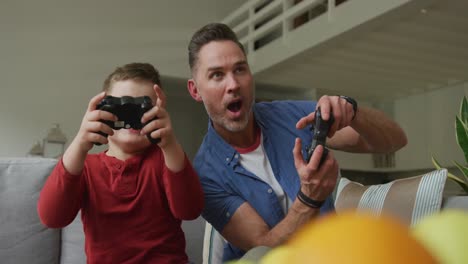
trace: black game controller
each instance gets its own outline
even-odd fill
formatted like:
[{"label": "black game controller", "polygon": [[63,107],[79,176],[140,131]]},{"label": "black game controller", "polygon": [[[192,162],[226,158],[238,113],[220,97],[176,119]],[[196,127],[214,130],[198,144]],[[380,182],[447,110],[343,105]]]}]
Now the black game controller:
[{"label": "black game controller", "polygon": [[[100,121],[106,124],[116,131],[123,128],[128,129],[130,128],[135,129],[139,129],[143,128],[145,124],[141,123],[141,119],[144,113],[151,109],[153,107],[152,102],[150,97],[146,96],[140,97],[135,97],[127,96],[119,97],[107,96],[97,105],[97,109],[106,111],[114,114],[118,119],[117,121],[101,120]],[[153,138],[147,133],[147,137],[151,143],[155,144],[160,142],[160,138]],[[107,137],[107,134],[101,132],[97,132],[100,134]],[[97,145],[102,145],[99,143],[94,143]],[[152,120],[148,121],[151,122]]]},{"label": "black game controller", "polygon": [[325,146],[326,140],[329,130],[332,125],[334,121],[334,118],[331,111],[330,116],[328,121],[323,120],[321,112],[320,107],[316,110],[315,117],[315,123],[312,128],[313,130],[313,138],[310,146],[307,150],[307,156],[306,161],[309,162],[312,155],[314,151],[318,145],[322,145],[324,149],[322,156],[320,160],[319,168],[325,160],[328,154],[328,150]]}]

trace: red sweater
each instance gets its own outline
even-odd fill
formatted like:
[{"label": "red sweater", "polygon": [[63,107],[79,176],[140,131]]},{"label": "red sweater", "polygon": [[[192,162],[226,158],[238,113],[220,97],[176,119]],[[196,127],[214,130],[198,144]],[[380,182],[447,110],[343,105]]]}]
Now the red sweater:
[{"label": "red sweater", "polygon": [[80,209],[85,236],[85,249],[88,263],[187,263],[188,259],[185,252],[185,240],[181,225],[181,220],[191,220],[198,217],[203,207],[203,194],[199,180],[187,157],[185,157],[185,168],[177,173],[173,173],[165,166],[164,157],[159,147],[152,146],[144,154],[122,161],[102,153],[87,155],[82,175],[71,175],[64,168],[62,161],[59,162],[47,180],[40,194],[38,209],[39,217],[44,224],[53,228],[62,228],[71,223]]}]

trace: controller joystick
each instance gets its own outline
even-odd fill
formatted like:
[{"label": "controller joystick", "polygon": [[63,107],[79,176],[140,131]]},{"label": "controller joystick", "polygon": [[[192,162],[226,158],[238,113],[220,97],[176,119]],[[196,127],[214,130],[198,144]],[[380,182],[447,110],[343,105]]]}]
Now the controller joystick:
[{"label": "controller joystick", "polygon": [[[127,96],[119,97],[107,96],[97,105],[96,109],[97,109],[109,112],[115,115],[118,119],[117,121],[101,120],[100,121],[106,124],[114,130],[118,130],[123,128],[128,129],[132,128],[137,130],[143,128],[147,123],[141,124],[141,119],[144,113],[148,111],[153,107],[152,102],[150,97],[146,96],[140,97],[135,97]],[[151,143],[156,144],[160,142],[160,138],[153,138],[147,133],[147,137]],[[108,135],[102,132],[97,132],[100,134],[107,137]],[[94,143],[97,145],[102,145],[99,143]],[[148,123],[151,122],[151,119]]]},{"label": "controller joystick", "polygon": [[329,130],[332,125],[334,121],[334,118],[331,111],[330,114],[329,120],[326,121],[322,119],[321,111],[319,106],[315,113],[315,123],[312,127],[313,132],[313,136],[312,141],[310,146],[307,150],[307,154],[306,161],[309,162],[312,155],[314,151],[318,145],[322,145],[324,149],[322,156],[320,160],[319,167],[323,164],[328,154],[328,150],[325,146],[327,137]]}]

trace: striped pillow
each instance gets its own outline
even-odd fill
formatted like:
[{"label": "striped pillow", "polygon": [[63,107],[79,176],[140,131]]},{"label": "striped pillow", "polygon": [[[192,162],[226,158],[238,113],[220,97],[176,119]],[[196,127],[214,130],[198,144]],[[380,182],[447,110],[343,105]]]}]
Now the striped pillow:
[{"label": "striped pillow", "polygon": [[392,181],[386,184],[365,186],[342,177],[339,183],[335,205],[337,213],[349,209],[372,211],[375,215],[379,215],[383,212],[393,215],[401,219],[405,223],[409,225],[414,225],[425,216],[439,211],[441,206],[444,186],[447,178],[447,169],[441,169],[419,176]]}]

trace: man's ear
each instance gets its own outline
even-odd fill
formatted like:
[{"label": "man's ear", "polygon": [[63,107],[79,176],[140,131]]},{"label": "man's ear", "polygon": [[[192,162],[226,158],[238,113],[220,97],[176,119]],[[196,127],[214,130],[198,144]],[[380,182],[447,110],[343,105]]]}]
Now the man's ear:
[{"label": "man's ear", "polygon": [[193,99],[199,102],[202,102],[202,98],[198,91],[195,81],[193,79],[189,79],[187,83],[187,87],[189,92]]}]

